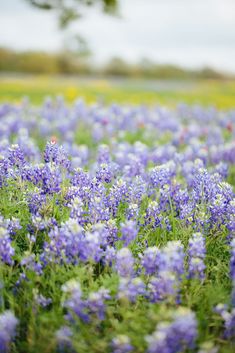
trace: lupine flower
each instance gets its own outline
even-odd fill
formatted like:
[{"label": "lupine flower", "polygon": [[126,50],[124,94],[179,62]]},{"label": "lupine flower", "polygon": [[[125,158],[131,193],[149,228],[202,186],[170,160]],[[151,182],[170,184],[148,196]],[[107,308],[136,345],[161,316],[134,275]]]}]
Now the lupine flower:
[{"label": "lupine flower", "polygon": [[123,248],[117,252],[116,257],[116,269],[118,273],[121,277],[130,277],[133,275],[134,271],[134,260],[131,251],[127,248]]},{"label": "lupine flower", "polygon": [[118,292],[118,296],[117,294],[118,299],[127,299],[131,302],[135,302],[138,296],[142,296],[146,294],[145,284],[143,282],[139,277],[133,278],[122,278],[121,276],[120,280]]},{"label": "lupine flower", "polygon": [[223,335],[225,338],[230,340],[233,341],[235,340],[235,308],[234,308],[230,311],[229,311],[227,306],[222,304],[218,304],[215,308],[215,312],[216,312],[221,315],[222,318],[224,322],[224,331]]},{"label": "lupine flower", "polygon": [[0,260],[5,263],[11,265],[13,264],[13,260],[12,258],[15,252],[14,247],[13,249],[12,244],[9,232],[5,227],[1,226],[1,221],[0,224]]},{"label": "lupine flower", "polygon": [[72,349],[71,336],[72,338],[72,330],[67,326],[63,326],[58,330],[57,330],[55,334],[59,351],[59,352],[63,352],[66,349]]},{"label": "lupine flower", "polygon": [[152,170],[150,174],[150,180],[153,186],[156,187],[162,187],[166,184],[170,184],[171,180],[175,174],[175,166],[174,162],[168,162],[168,163],[158,166],[157,166],[154,168]]},{"label": "lupine flower", "polygon": [[89,316],[87,312],[87,305],[86,301],[82,299],[82,293],[81,289],[80,284],[77,280],[73,279],[71,279],[66,283],[62,286],[62,290],[66,295],[69,298],[62,303],[63,307],[67,308],[70,312],[67,316],[68,320],[72,320],[72,318],[71,314],[75,313],[79,318],[85,322],[89,322]]},{"label": "lupine flower", "polygon": [[109,290],[105,289],[106,288],[102,288],[97,292],[93,292],[89,294],[87,301],[87,305],[89,312],[90,315],[96,315],[99,320],[104,320],[105,316],[106,307],[104,301],[107,300],[111,299],[111,298],[109,294]]},{"label": "lupine flower", "polygon": [[11,311],[6,311],[1,314],[0,315],[0,343],[1,353],[5,353],[9,352],[10,348],[10,344],[13,339],[14,339],[16,332],[16,327],[18,323],[18,321],[14,315]]},{"label": "lupine flower", "polygon": [[164,263],[163,256],[160,250],[155,246],[154,247],[150,247],[146,248],[142,257],[141,261],[142,265],[144,268],[147,275],[152,275],[156,273],[163,265]]},{"label": "lupine flower", "polygon": [[165,262],[164,266],[164,270],[171,271],[174,273],[176,273],[179,278],[183,275],[184,271],[184,256],[185,258],[184,249],[182,243],[179,241],[169,241],[166,245],[162,250],[163,261]]},{"label": "lupine flower", "polygon": [[205,276],[205,271],[206,265],[205,267],[204,260],[206,251],[205,244],[205,240],[202,234],[200,233],[195,233],[189,240],[189,251],[188,249],[189,257],[189,276],[193,278],[198,278],[202,280]]},{"label": "lupine flower", "polygon": [[14,166],[20,168],[24,167],[26,163],[23,152],[19,146],[20,145],[12,145],[10,149],[9,147],[8,154],[8,159],[11,166]]},{"label": "lupine flower", "polygon": [[148,287],[148,292],[150,301],[152,302],[171,301],[175,301],[177,298],[178,293],[179,289],[179,282],[177,277],[175,273],[168,271],[161,271],[157,277],[152,277],[149,282]]},{"label": "lupine flower", "polygon": [[232,281],[235,282],[235,240],[234,238],[231,242],[231,251],[230,266],[230,272]]},{"label": "lupine flower", "polygon": [[124,243],[124,246],[128,246],[132,241],[134,241],[137,236],[138,232],[136,222],[131,220],[121,224],[121,239]]},{"label": "lupine flower", "polygon": [[148,345],[148,353],[180,353],[186,350],[194,347],[195,341],[197,337],[197,322],[195,316],[195,314],[188,309],[184,308],[179,308],[173,316],[173,320],[171,323],[167,322],[163,322],[157,325],[156,330],[152,335],[146,337]]}]

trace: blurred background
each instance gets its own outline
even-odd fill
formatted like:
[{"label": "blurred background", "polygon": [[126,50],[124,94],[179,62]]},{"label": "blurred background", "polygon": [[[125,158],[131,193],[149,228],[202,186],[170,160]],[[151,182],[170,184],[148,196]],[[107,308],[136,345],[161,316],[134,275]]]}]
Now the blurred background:
[{"label": "blurred background", "polygon": [[0,101],[19,101],[25,94],[35,103],[40,103],[45,95],[54,96],[60,94],[71,102],[79,96],[90,102],[98,100],[106,102],[147,103],[157,103],[174,105],[181,101],[217,106],[222,108],[235,107],[235,0],[50,0],[0,0]]}]

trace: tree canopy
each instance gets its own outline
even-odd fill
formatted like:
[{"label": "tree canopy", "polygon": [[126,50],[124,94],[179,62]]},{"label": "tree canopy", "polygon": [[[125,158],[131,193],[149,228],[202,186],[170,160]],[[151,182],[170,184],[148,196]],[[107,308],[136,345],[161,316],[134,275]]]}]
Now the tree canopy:
[{"label": "tree canopy", "polygon": [[61,28],[65,28],[67,26],[73,21],[81,17],[84,9],[92,6],[96,6],[102,11],[113,14],[116,13],[117,9],[118,0],[24,0],[33,6],[43,10],[52,11],[54,10],[58,14],[59,24]]}]

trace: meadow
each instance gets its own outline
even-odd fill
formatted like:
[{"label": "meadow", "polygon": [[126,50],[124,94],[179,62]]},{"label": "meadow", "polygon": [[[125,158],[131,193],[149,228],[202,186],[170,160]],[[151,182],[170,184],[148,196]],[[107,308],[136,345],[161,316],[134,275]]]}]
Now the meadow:
[{"label": "meadow", "polygon": [[5,353],[128,353],[233,353],[235,349],[235,153],[235,86],[233,82],[212,82],[160,85],[132,81],[128,83],[96,80],[77,84],[75,79],[29,78],[2,78],[0,88],[0,223],[0,352]]},{"label": "meadow", "polygon": [[46,96],[55,97],[59,95],[63,96],[69,104],[80,97],[90,104],[99,101],[106,104],[115,103],[141,104],[154,105],[159,104],[174,107],[179,103],[193,104],[197,104],[205,106],[213,106],[219,109],[230,109],[235,107],[235,81],[210,80],[186,81],[168,80],[164,81],[136,79],[121,79],[115,78],[111,79],[93,78],[75,78],[63,76],[36,76],[24,75],[20,76],[12,75],[12,77],[2,75],[0,79],[0,102],[10,102],[19,103],[25,95],[29,98],[32,103],[37,105],[42,104]]}]

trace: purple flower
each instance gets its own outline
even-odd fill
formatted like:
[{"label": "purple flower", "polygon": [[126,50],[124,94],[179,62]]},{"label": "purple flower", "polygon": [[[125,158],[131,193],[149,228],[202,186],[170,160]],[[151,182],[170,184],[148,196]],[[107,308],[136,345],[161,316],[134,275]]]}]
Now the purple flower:
[{"label": "purple flower", "polygon": [[63,307],[64,307],[69,310],[69,314],[67,316],[68,320],[72,321],[73,315],[71,314],[74,314],[78,316],[81,320],[85,322],[89,322],[89,316],[87,312],[87,306],[86,301],[82,299],[82,293],[81,289],[80,284],[77,280],[73,279],[71,279],[62,286],[62,290],[68,298],[62,303]]},{"label": "purple flower", "polygon": [[44,159],[45,163],[55,163],[56,165],[64,167],[64,168],[69,170],[70,168],[71,162],[69,161],[67,156],[62,146],[58,147],[58,146],[56,143],[52,142],[48,142],[45,149],[44,154]]},{"label": "purple flower", "polygon": [[122,223],[120,228],[121,232],[121,239],[124,243],[125,246],[127,246],[133,241],[134,241],[138,234],[137,225],[136,227],[136,222],[132,220],[130,220],[123,223]]},{"label": "purple flower", "polygon": [[215,308],[215,312],[216,312],[221,315],[222,318],[224,322],[224,331],[223,335],[225,338],[234,342],[235,338],[235,308],[233,308],[229,313],[227,306],[223,304],[218,304]]},{"label": "purple flower", "polygon": [[5,263],[11,265],[13,264],[13,260],[12,258],[15,253],[15,251],[13,247],[12,248],[12,244],[9,232],[4,226],[1,221],[1,217],[0,219],[0,259]]},{"label": "purple flower", "polygon": [[[90,322],[92,316],[97,318],[99,321],[104,320],[106,308],[105,301],[111,299],[109,294],[109,290],[100,287],[99,291],[90,293],[87,299],[84,299],[79,282],[73,279],[65,283],[62,287],[62,291],[67,295],[68,299],[64,301],[63,306],[69,310],[70,314],[75,313],[83,322]],[[68,315],[68,319],[72,319],[72,315]]]},{"label": "purple flower", "polygon": [[146,337],[146,340],[148,344],[148,353],[180,353],[188,349],[192,349],[194,347],[197,336],[197,322],[195,316],[195,314],[188,309],[184,308],[179,308],[173,315],[173,322],[162,322],[156,326],[156,330],[153,334]]},{"label": "purple flower", "polygon": [[127,248],[122,248],[121,250],[117,251],[116,258],[116,269],[118,273],[121,277],[132,277],[132,276],[134,272],[134,260],[131,251]]},{"label": "purple flower", "polygon": [[142,265],[144,268],[147,275],[152,275],[156,273],[163,264],[162,252],[155,246],[153,247],[149,247],[146,249],[145,250],[141,260]]},{"label": "purple flower", "polygon": [[231,245],[231,250],[230,267],[230,273],[232,281],[235,282],[235,237],[231,242],[230,247]]},{"label": "purple flower", "polygon": [[155,187],[162,187],[166,184],[170,184],[171,183],[171,179],[174,177],[175,173],[175,169],[176,167],[174,163],[175,162],[169,162],[167,163],[153,168],[150,173],[150,181],[154,188]]},{"label": "purple flower", "polygon": [[72,344],[71,340],[72,336],[72,330],[67,326],[63,326],[58,330],[57,330],[55,334],[59,351],[62,352],[66,349],[70,349],[72,348]]},{"label": "purple flower", "polygon": [[195,278],[204,279],[205,275],[205,269],[206,267],[204,263],[204,260],[206,252],[205,243],[205,239],[201,233],[195,233],[189,240],[189,248],[188,252],[189,256],[189,274],[190,278]]},{"label": "purple flower", "polygon": [[11,166],[14,167],[14,166],[20,168],[24,167],[26,165],[26,161],[25,160],[24,155],[19,145],[12,145],[10,149],[9,147],[8,154],[8,159]]},{"label": "purple flower", "polygon": [[164,265],[163,265],[162,269],[176,273],[179,278],[183,275],[184,271],[184,256],[185,258],[184,249],[182,243],[179,241],[169,241],[165,247],[163,248],[162,253]]},{"label": "purple flower", "polygon": [[41,294],[39,294],[36,292],[34,296],[34,298],[37,304],[42,307],[44,308],[48,306],[52,303],[52,299],[51,298],[47,298]]},{"label": "purple flower", "polygon": [[159,275],[156,276],[158,277],[152,277],[149,282],[148,285],[148,295],[151,302],[172,301],[176,301],[179,289],[179,281],[177,277],[174,273],[167,271],[161,271]]},{"label": "purple flower", "polygon": [[146,294],[145,284],[143,282],[139,277],[133,278],[122,278],[121,276],[120,280],[117,298],[120,299],[127,299],[131,302],[135,302],[136,301],[138,296],[142,296]]},{"label": "purple flower", "polygon": [[0,315],[0,343],[1,353],[5,353],[9,352],[11,342],[14,337],[16,332],[15,332],[18,321],[14,315],[11,311],[6,311],[1,314]]},{"label": "purple flower", "polygon": [[87,301],[87,305],[89,313],[89,315],[94,315],[100,320],[104,320],[105,316],[106,307],[104,301],[107,300],[111,299],[110,295],[109,294],[109,290],[105,289],[106,288],[102,288],[97,292],[93,292],[89,294]]}]

